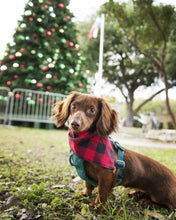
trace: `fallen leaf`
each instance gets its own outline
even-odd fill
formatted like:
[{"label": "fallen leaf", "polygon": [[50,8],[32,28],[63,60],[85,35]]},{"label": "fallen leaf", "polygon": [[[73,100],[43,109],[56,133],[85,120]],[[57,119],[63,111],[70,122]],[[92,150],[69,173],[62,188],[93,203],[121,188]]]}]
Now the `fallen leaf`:
[{"label": "fallen leaf", "polygon": [[73,182],[77,182],[81,180],[81,178],[79,176],[75,178],[74,177]]},{"label": "fallen leaf", "polygon": [[65,187],[65,185],[54,185],[50,188],[55,189],[61,189]]},{"label": "fallen leaf", "polygon": [[77,215],[79,218],[80,219],[86,220],[86,218],[84,218],[81,214],[77,213]]},{"label": "fallen leaf", "polygon": [[155,212],[145,209],[144,211],[143,209],[143,214],[157,219],[164,220],[164,217],[160,214],[156,212]]}]

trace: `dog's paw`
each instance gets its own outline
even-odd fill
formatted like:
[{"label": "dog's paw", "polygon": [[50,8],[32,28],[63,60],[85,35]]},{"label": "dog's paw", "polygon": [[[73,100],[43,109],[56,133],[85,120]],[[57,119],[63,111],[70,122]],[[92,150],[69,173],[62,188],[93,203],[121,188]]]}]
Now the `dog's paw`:
[{"label": "dog's paw", "polygon": [[94,202],[93,202],[89,204],[90,208],[90,210],[92,210],[96,212],[98,214],[100,214],[105,211],[105,207],[102,205],[98,203]]},{"label": "dog's paw", "polygon": [[94,207],[98,205],[97,203],[93,202],[88,204],[90,205],[88,206]]},{"label": "dog's paw", "polygon": [[82,190],[82,195],[85,196],[91,196],[92,192],[93,191],[88,191],[86,188],[83,192]]}]

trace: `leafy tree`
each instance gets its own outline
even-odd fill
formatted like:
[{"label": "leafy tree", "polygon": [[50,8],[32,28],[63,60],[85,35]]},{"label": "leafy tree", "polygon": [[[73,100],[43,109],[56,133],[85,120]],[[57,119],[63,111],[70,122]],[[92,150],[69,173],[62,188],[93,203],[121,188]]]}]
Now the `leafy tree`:
[{"label": "leafy tree", "polygon": [[[141,107],[162,91],[162,89],[156,93],[151,95],[147,100],[143,100],[139,105],[134,108],[134,94],[139,87],[148,87],[155,83],[157,72],[153,68],[149,59],[142,56],[140,54],[135,48],[131,46],[130,42],[117,32],[116,27],[116,22],[112,19],[106,18],[105,29],[104,52],[104,71],[103,76],[107,78],[108,82],[109,82],[116,86],[121,92],[126,102],[127,110],[127,119],[126,123],[129,127],[133,125],[133,116],[137,114]],[[85,46],[81,44],[87,60],[89,59],[89,66],[86,66],[94,73],[97,69],[99,46],[99,38],[96,39],[91,39]],[[85,38],[87,35],[87,30],[83,28],[83,33],[81,33]],[[84,24],[83,22],[82,27],[86,27],[89,26]],[[86,42],[86,39],[83,39],[82,42]],[[87,59],[87,53],[89,57]]]},{"label": "leafy tree", "polygon": [[[166,72],[167,68],[166,67],[167,55],[169,48],[170,39],[171,35],[175,30],[176,13],[173,6],[169,5],[163,5],[157,6],[153,4],[153,0],[134,0],[129,2],[132,4],[126,3],[121,4],[112,0],[108,0],[110,1],[104,5],[104,10],[112,19],[116,19],[116,28],[118,33],[130,43],[131,47],[134,47],[139,54],[143,54],[146,59],[147,57],[151,61],[153,68],[157,71],[159,76],[163,81],[165,85],[166,103],[169,115],[170,115],[175,128],[176,128],[176,120],[170,105],[168,93],[168,90],[170,87],[175,85],[175,81],[173,82],[168,78],[173,79],[173,77]],[[171,72],[175,75],[175,71]]]},{"label": "leafy tree", "polygon": [[85,71],[88,70],[90,70],[90,76],[96,72],[97,72],[98,68],[99,48],[99,32],[97,38],[93,38],[89,40],[88,39],[88,34],[90,30],[92,25],[95,21],[96,20],[96,16],[94,15],[89,18],[86,19],[88,20],[82,21],[77,23],[77,29],[81,31],[78,32],[78,37],[80,46],[83,54],[86,59],[85,65],[83,67]]},{"label": "leafy tree", "polygon": [[0,63],[0,86],[7,86],[11,88],[22,88],[49,91],[63,93],[67,94],[70,90],[77,90],[83,92],[87,91],[87,80],[86,75],[84,75],[81,66],[85,59],[80,54],[75,24],[72,21],[73,14],[68,9],[69,0],[62,1],[62,0],[54,1],[56,0],[29,0],[25,7],[24,14],[19,22],[19,25],[14,34],[13,39],[13,43],[7,45],[7,49],[5,52],[3,60]]}]

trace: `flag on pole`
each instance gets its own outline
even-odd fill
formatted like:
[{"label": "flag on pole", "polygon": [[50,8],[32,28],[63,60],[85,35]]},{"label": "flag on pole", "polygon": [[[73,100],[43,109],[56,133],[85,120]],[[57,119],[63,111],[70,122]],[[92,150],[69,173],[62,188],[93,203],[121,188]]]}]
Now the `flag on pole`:
[{"label": "flag on pole", "polygon": [[97,38],[98,34],[98,31],[101,26],[101,19],[99,18],[98,17],[92,26],[88,35],[88,39],[90,40],[92,38]]}]

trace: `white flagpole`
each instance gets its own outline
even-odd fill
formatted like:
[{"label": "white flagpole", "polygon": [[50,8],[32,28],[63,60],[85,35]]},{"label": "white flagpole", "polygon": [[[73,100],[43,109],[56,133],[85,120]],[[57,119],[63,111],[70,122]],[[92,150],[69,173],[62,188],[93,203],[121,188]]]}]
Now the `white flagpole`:
[{"label": "white flagpole", "polygon": [[102,14],[101,17],[101,28],[100,37],[100,41],[99,56],[99,72],[98,70],[99,74],[99,79],[102,79],[103,71],[103,52],[104,38],[104,14]]},{"label": "white flagpole", "polygon": [[103,54],[104,38],[104,14],[101,14],[101,23],[100,38],[99,56],[99,66],[97,75],[96,79],[95,92],[94,90],[95,95],[100,95],[100,92],[102,84],[103,68]]}]

